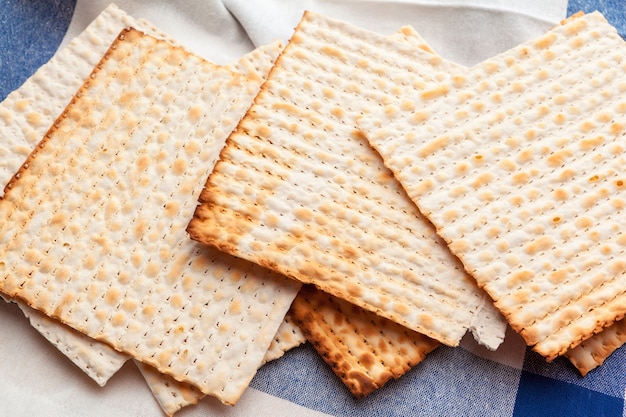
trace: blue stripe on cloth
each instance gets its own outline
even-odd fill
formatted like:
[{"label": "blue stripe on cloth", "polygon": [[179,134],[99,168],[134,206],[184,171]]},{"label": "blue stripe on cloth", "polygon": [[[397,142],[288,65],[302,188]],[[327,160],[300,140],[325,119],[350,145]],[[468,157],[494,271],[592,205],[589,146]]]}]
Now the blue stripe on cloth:
[{"label": "blue stripe on cloth", "polygon": [[262,391],[315,410],[337,416],[389,417],[398,416],[423,416],[506,417],[512,415],[521,370],[479,357],[461,348],[440,347],[427,356],[426,360],[398,380],[393,381],[361,400],[355,399],[308,344],[288,352],[283,358],[263,366],[253,380],[251,386]]},{"label": "blue stripe on cloth", "polygon": [[605,360],[603,365],[590,372],[583,378],[570,362],[563,358],[558,358],[550,364],[546,363],[545,359],[536,353],[528,349],[525,357],[523,368],[526,371],[546,377],[555,379],[617,398],[623,399],[626,388],[626,346],[623,346]]},{"label": "blue stripe on cloth", "polygon": [[626,39],[626,2],[623,0],[569,0],[567,11],[568,16],[577,12],[582,11],[586,13],[597,11],[601,12],[612,25],[615,26],[621,36]]},{"label": "blue stripe on cloth", "polygon": [[623,417],[624,400],[604,394],[573,384],[535,374],[523,370],[521,377],[513,417]]}]

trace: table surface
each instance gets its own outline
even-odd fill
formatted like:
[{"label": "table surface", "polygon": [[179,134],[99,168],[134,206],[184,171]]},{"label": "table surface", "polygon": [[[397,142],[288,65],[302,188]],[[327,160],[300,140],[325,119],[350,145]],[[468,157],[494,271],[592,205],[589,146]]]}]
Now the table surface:
[{"label": "table surface", "polygon": [[[404,376],[363,400],[354,400],[308,344],[287,353],[284,357],[263,367],[252,381],[253,389],[246,399],[250,415],[254,415],[254,402],[259,400],[257,413],[263,416],[266,398],[281,404],[285,416],[296,411],[303,416],[308,409],[313,414],[377,416],[388,415],[456,415],[626,416],[624,400],[626,385],[626,350],[623,346],[609,358],[604,365],[583,379],[566,360],[560,358],[548,364],[539,356],[525,347],[519,336],[509,331],[505,346],[496,353],[484,351],[468,338],[464,339],[461,348],[439,347],[421,364]],[[71,21],[76,1],[53,0],[36,2],[25,0],[0,0],[0,101],[17,88],[35,71],[52,56],[61,42]],[[3,358],[4,365],[0,366],[0,399],[18,393],[65,398],[62,392],[71,388],[70,378],[89,385],[89,401],[117,401],[115,395],[123,397],[121,377],[142,384],[137,372],[128,365],[103,389],[96,391],[77,369],[57,368],[58,364],[43,364],[52,367],[46,373],[50,385],[44,393],[24,385],[44,360],[66,361],[62,355],[46,352],[40,357],[25,356],[21,351],[21,343],[33,343],[46,350],[46,343],[33,332],[20,335],[19,341],[12,338],[19,326],[28,326],[16,307],[0,303],[0,351],[11,354],[12,358]],[[622,0],[569,0],[567,12],[601,10],[622,36],[626,38],[626,3]],[[223,409],[206,399],[188,415],[240,415],[231,409]],[[5,410],[16,416],[29,415],[29,406],[21,406],[16,409],[4,409],[0,401],[0,415]],[[73,411],[69,415],[81,415],[87,403],[76,400],[66,408]],[[119,415],[152,415],[138,408]],[[149,395],[145,389],[139,388],[131,396],[139,397]],[[284,401],[304,408],[290,408]]]}]

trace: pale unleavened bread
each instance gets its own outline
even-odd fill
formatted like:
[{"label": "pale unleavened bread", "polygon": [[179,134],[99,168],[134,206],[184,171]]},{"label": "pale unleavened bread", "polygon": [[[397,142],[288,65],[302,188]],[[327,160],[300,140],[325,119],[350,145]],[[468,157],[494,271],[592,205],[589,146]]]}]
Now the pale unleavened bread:
[{"label": "pale unleavened bread", "polygon": [[[143,19],[134,19],[116,6],[110,5],[78,36],[69,44],[57,53],[19,88],[10,94],[0,105],[0,116],[5,123],[0,123],[0,153],[2,157],[0,163],[0,183],[5,184],[9,180],[61,112],[112,42],[123,28],[132,26],[172,42],[171,38]],[[13,299],[22,310],[34,328],[100,385],[104,385],[123,364],[128,356],[119,353],[104,343],[96,341],[73,330]]]},{"label": "pale unleavened bread", "polygon": [[[334,372],[356,398],[362,398],[384,385],[389,379],[400,377],[423,359],[434,347],[438,346],[438,342],[419,334],[370,312],[309,286],[304,286],[295,299],[290,310],[309,341]],[[409,42],[415,46],[434,53],[426,43],[412,27],[406,26],[389,37],[397,41]]]},{"label": "pale unleavened bread", "polygon": [[465,71],[440,71],[436,65],[418,68],[399,54],[386,56],[396,64],[394,74],[406,81],[400,92],[390,87],[374,113],[359,120],[359,126],[424,214],[428,216],[468,270],[492,297],[511,325],[532,348],[550,360],[624,317],[626,310],[626,262],[622,259],[626,242],[623,232],[624,188],[624,168],[623,148],[626,107],[622,92],[626,91],[624,42],[598,12],[569,20],[542,36]]},{"label": "pale unleavened bread", "polygon": [[[246,78],[210,64],[179,48],[132,30],[121,35],[44,139],[7,187],[0,209],[4,223],[0,225],[3,276],[1,287],[4,293],[28,302],[31,306],[176,378],[196,385],[199,389],[227,403],[235,402],[257,369],[299,286],[252,264],[225,255],[189,240],[184,229],[201,188],[201,178],[206,178],[229,131],[234,127],[259,87]],[[37,245],[22,244],[37,240]]]},{"label": "pale unleavened bread", "polygon": [[424,359],[428,353],[440,345],[438,342],[354,305],[319,290],[312,286],[304,285],[292,305],[293,316],[308,340],[355,397],[362,398],[379,388],[393,378],[397,379]]},{"label": "pale unleavened bread", "polygon": [[[306,13],[249,111],[227,142],[200,198],[200,203],[188,228],[191,238],[272,269],[302,282],[312,283],[330,293],[449,345],[456,345],[480,314],[499,315],[483,293],[416,208],[364,138],[355,133],[355,119],[369,110],[380,97],[380,74],[389,64],[372,66],[361,51],[385,53],[385,49],[401,43],[372,34],[375,39],[382,38],[385,43],[377,46],[360,36],[360,31],[341,33],[329,19]],[[485,329],[479,341],[492,348],[498,346],[504,336],[505,324],[501,317],[491,328]],[[408,45],[401,45],[408,51],[416,49]]]},{"label": "pale unleavened bread", "polygon": [[[622,320],[605,329],[564,354],[582,374],[583,376],[603,363],[605,359],[626,342],[626,331],[623,330],[626,325],[626,318]],[[419,35],[412,27],[408,26],[401,29],[394,37],[394,39],[402,38],[406,41],[411,41],[416,46],[432,54],[436,53]],[[571,17],[570,19],[575,19],[582,14],[578,14]],[[459,65],[458,68],[462,70],[468,70],[464,67]]]}]

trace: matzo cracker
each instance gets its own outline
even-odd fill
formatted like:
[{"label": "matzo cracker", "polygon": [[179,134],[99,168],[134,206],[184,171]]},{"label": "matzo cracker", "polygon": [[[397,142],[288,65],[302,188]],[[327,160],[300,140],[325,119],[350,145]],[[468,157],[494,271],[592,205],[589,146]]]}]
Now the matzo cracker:
[{"label": "matzo cracker", "polygon": [[626,310],[626,264],[621,258],[626,242],[622,233],[624,159],[622,155],[626,106],[620,92],[626,91],[624,42],[598,12],[566,21],[544,35],[464,72],[444,72],[431,68],[440,78],[430,81],[416,80],[415,69],[401,60],[399,72],[408,85],[400,91],[390,90],[373,116],[361,119],[359,125],[423,213],[429,218],[480,285],[486,289],[509,322],[535,350],[550,360],[623,317]]},{"label": "matzo cracker", "polygon": [[[179,49],[133,30],[123,33],[43,141],[8,185],[2,206],[2,290],[59,319],[94,338],[102,340],[169,375],[188,382],[227,403],[234,403],[254,374],[299,286],[246,262],[236,260],[188,240],[184,228],[200,189],[197,185],[211,167],[232,123],[234,127],[259,85]],[[22,244],[29,234],[38,236],[38,246]]]},{"label": "matzo cracker", "polygon": [[[249,111],[230,138],[200,198],[200,204],[188,229],[193,238],[233,254],[271,268],[300,281],[311,283],[330,293],[450,345],[457,344],[483,306],[497,314],[490,303],[483,303],[484,295],[450,252],[383,164],[379,156],[362,137],[355,133],[355,118],[365,113],[379,98],[379,72],[387,70],[388,64],[372,66],[370,61],[362,58],[364,49],[383,53],[386,48],[401,45],[384,37],[349,29],[323,17],[308,13],[298,27]],[[491,347],[495,348],[502,340],[506,324],[502,321],[492,329]],[[370,38],[382,39],[378,46]]]},{"label": "matzo cracker", "polygon": [[[593,336],[574,348],[568,351],[564,354],[581,373],[583,376],[603,363],[605,359],[626,342],[626,331],[624,331],[626,320],[623,319],[608,328]],[[397,34],[393,35],[394,39],[401,38],[426,51],[435,54],[436,53],[419,35],[412,27],[408,26],[401,29]],[[584,15],[581,12],[569,18],[568,21]],[[464,67],[459,65],[458,68],[462,70],[468,70]]]},{"label": "matzo cracker", "polygon": [[[144,19],[134,19],[116,6],[110,4],[79,36],[57,53],[19,88],[10,94],[0,105],[0,115],[6,123],[0,124],[0,153],[2,157],[0,161],[0,183],[5,184],[9,180],[61,112],[112,42],[123,28],[133,26],[164,39],[172,40]],[[100,385],[104,385],[108,380],[126,361],[127,356],[119,353],[106,344],[87,337],[30,308],[23,303],[15,300],[8,300],[16,302],[35,329]]]}]

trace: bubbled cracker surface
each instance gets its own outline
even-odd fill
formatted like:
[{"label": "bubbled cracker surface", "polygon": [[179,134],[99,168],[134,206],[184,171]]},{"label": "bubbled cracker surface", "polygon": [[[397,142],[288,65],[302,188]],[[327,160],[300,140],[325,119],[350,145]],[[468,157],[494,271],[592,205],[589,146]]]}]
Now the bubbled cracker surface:
[{"label": "bubbled cracker surface", "polygon": [[[583,375],[594,369],[602,364],[604,360],[625,343],[626,331],[622,330],[626,323],[626,319],[623,319],[619,322],[614,324],[586,340],[578,346],[566,352],[565,355]],[[412,27],[406,26],[396,33],[390,36],[395,40],[402,40],[428,52],[435,54],[436,53],[421,37]],[[489,329],[492,327],[487,323],[491,320],[495,320],[499,323],[501,318],[494,315],[490,309],[484,312],[472,327],[472,333],[483,333],[485,328]],[[487,333],[474,337],[478,340],[485,340],[489,337]],[[458,65],[459,69],[467,70],[466,68]],[[491,302],[487,298],[484,302]]]},{"label": "bubbled cracker surface", "polygon": [[414,69],[407,66],[403,73],[411,87],[398,92],[388,89],[388,95],[373,117],[360,119],[360,127],[424,214],[429,217],[468,270],[487,291],[511,324],[537,352],[551,359],[624,316],[626,309],[626,264],[623,259],[626,242],[623,231],[625,161],[623,156],[626,106],[626,64],[624,42],[600,15],[596,13],[566,22],[541,37],[465,71],[444,73],[433,67],[426,73],[440,78],[432,82],[411,74]]},{"label": "bubbled cracker surface", "polygon": [[[32,139],[41,138],[86,77],[114,39],[124,27],[134,27],[175,44],[174,40],[146,21],[133,18],[114,5],[110,5],[78,36],[69,45],[59,52],[16,92],[12,93],[0,107],[14,113],[12,122],[18,124],[1,126],[5,138],[10,138],[23,145],[24,150],[34,146]],[[126,360],[127,356],[114,350],[106,343],[97,341],[54,320],[20,302],[16,301],[33,326],[53,345],[100,385],[104,385]],[[272,44],[260,47],[243,57],[228,68],[256,81],[254,85],[265,77],[282,48],[282,43],[278,41]],[[264,359],[275,358],[298,343],[297,339],[274,338]],[[23,118],[14,104],[18,100],[29,107],[31,113],[43,107],[48,111],[42,115],[37,124],[31,123],[34,118]],[[17,147],[7,148],[3,163],[9,167],[19,167],[25,158],[19,153]],[[156,369],[152,378],[146,380],[148,384],[161,384]],[[172,378],[161,374],[165,382],[174,383]],[[57,76],[61,73],[65,74],[64,79]],[[187,398],[181,394],[178,398]],[[184,402],[177,405],[184,406]]]},{"label": "bubbled cracker surface", "polygon": [[293,316],[309,341],[334,372],[357,398],[362,398],[381,387],[392,378],[399,378],[425,358],[427,354],[440,344],[436,341],[342,300],[309,286],[304,286],[294,301],[292,308]]},{"label": "bubbled cracker surface", "polygon": [[[67,46],[61,50],[18,89],[9,95],[0,105],[0,114],[7,123],[0,125],[0,134],[3,138],[0,148],[3,157],[0,163],[0,182],[6,183],[53,123],[120,31],[126,27],[133,27],[174,44],[174,40],[147,21],[133,18],[114,5],[109,5],[88,27]],[[103,385],[126,361],[127,356],[116,351],[105,343],[94,340],[30,308],[20,301],[16,301],[34,328],[97,383]],[[281,49],[280,41],[265,47],[261,47],[244,57],[231,68],[256,80],[266,74]]]},{"label": "bubbled cracker surface", "polygon": [[247,109],[251,93],[243,84],[250,81],[138,32],[129,30],[113,47],[41,144],[9,185],[0,206],[2,214],[2,291],[22,300],[98,340],[102,340],[169,375],[196,385],[200,390],[233,404],[251,379],[297,291],[297,285],[252,264],[226,256],[188,239],[185,229],[204,181],[230,128]]},{"label": "bubbled cracker surface", "polygon": [[201,196],[200,204],[188,229],[193,238],[273,269],[303,282],[313,283],[326,291],[451,345],[457,345],[480,306],[483,295],[416,208],[367,142],[355,132],[355,118],[363,114],[380,99],[378,74],[390,66],[362,58],[364,52],[382,55],[387,48],[397,45],[393,41],[337,23],[318,15],[307,13],[280,58],[254,104],[230,138]]}]

